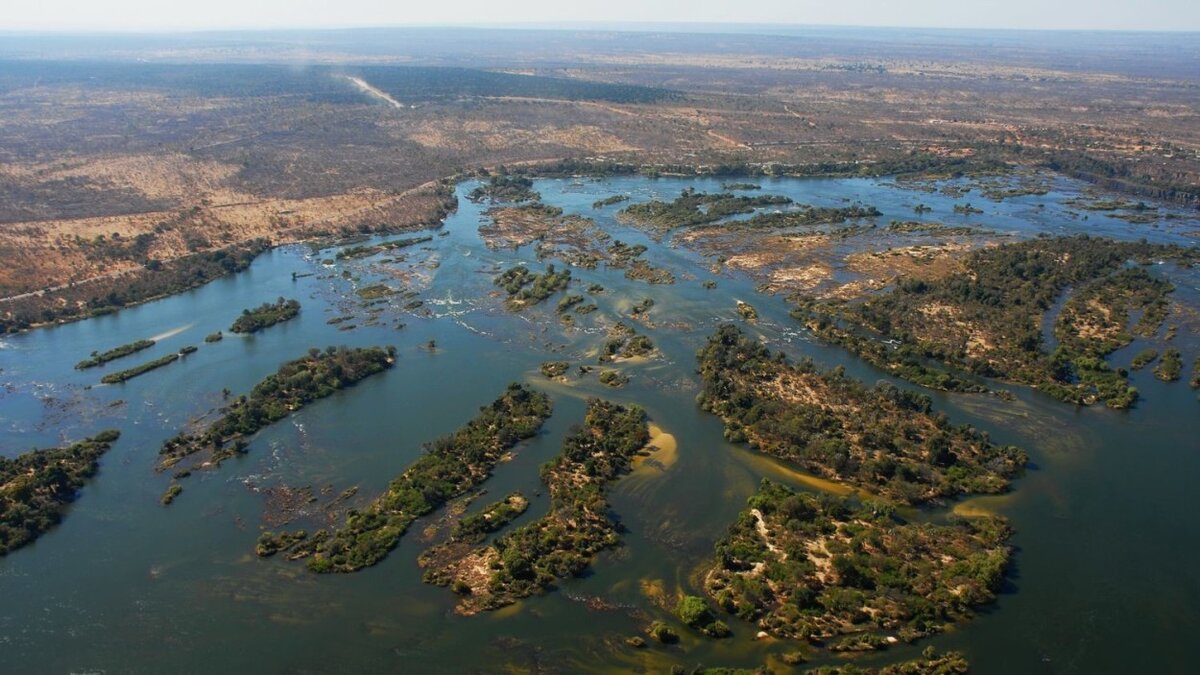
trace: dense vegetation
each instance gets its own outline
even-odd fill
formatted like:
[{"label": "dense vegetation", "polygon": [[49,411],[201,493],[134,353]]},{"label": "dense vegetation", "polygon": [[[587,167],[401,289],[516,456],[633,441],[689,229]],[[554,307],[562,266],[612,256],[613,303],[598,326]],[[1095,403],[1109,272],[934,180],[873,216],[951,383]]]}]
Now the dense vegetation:
[{"label": "dense vegetation", "polygon": [[[1034,239],[976,251],[969,256],[960,272],[935,280],[901,279],[890,292],[856,303],[801,301],[796,313],[814,332],[905,378],[924,385],[953,390],[982,389],[943,367],[1037,386],[1058,399],[1084,404],[1103,401],[1113,408],[1129,407],[1138,397],[1121,372],[1114,371],[1103,357],[1132,340],[1132,334],[1153,335],[1166,315],[1166,300],[1172,286],[1141,269],[1126,267],[1129,260],[1144,264],[1161,259],[1189,265],[1200,259],[1195,250],[1137,242],[1124,242],[1081,236]],[[1061,343],[1052,354],[1043,350],[1042,321],[1057,299],[1074,288],[1053,328]],[[1132,311],[1144,310],[1135,326],[1126,327]]]},{"label": "dense vegetation", "polygon": [[609,176],[642,175],[652,177],[666,176],[741,177],[745,176],[825,178],[854,177],[900,177],[921,176],[933,173],[945,175],[1008,173],[1012,167],[993,158],[965,157],[948,157],[942,154],[922,152],[870,162],[851,161],[847,162],[826,161],[791,164],[776,162],[727,162],[711,164],[638,164],[580,159],[569,159],[529,168],[544,176],[567,177],[578,175]]},{"label": "dense vegetation", "polygon": [[476,202],[480,202],[486,199],[495,202],[540,202],[541,195],[533,189],[533,180],[527,177],[518,175],[496,174],[490,177],[488,181],[475,188],[468,194],[468,198]]},{"label": "dense vegetation", "polygon": [[768,213],[760,213],[746,220],[729,224],[737,227],[758,228],[781,228],[843,223],[849,220],[857,220],[876,217],[883,215],[873,206],[853,205],[849,207],[818,207],[803,205],[800,209]]},{"label": "dense vegetation", "polygon": [[601,347],[598,362],[605,363],[620,359],[624,359],[648,356],[652,355],[656,348],[652,340],[647,336],[638,334],[635,329],[622,322],[618,322],[609,330],[609,337]]},{"label": "dense vegetation", "polygon": [[817,475],[847,482],[903,503],[918,503],[967,493],[996,493],[1008,490],[1010,478],[1020,473],[1028,458],[1017,447],[993,445],[986,435],[969,426],[952,426],[942,414],[933,414],[930,398],[883,383],[872,388],[845,376],[840,368],[821,374],[807,358],[793,366],[741,332],[735,325],[722,325],[698,354],[703,390],[699,399],[701,406],[725,420],[727,439],[736,442],[747,441],[762,452],[793,462]]},{"label": "dense vegetation", "polygon": [[619,371],[613,370],[606,370],[601,372],[598,378],[599,382],[604,385],[609,387],[616,388],[622,387],[629,382],[629,378]]},{"label": "dense vegetation", "polygon": [[1175,348],[1168,348],[1164,353],[1159,363],[1155,368],[1153,372],[1157,378],[1166,382],[1173,382],[1179,379],[1182,373],[1183,365],[1181,352]]},{"label": "dense vegetation", "polygon": [[485,539],[486,535],[500,530],[517,517],[524,513],[528,507],[528,500],[518,492],[509,495],[500,501],[490,505],[480,512],[463,518],[454,524],[451,531],[451,538],[456,541],[461,541],[471,543],[480,543]]},{"label": "dense vegetation", "polygon": [[630,205],[619,213],[621,219],[661,233],[676,228],[710,224],[734,215],[753,213],[756,209],[767,206],[791,204],[792,200],[784,196],[772,195],[740,196],[730,193],[719,193],[713,194],[698,192],[692,187],[682,191],[681,195],[672,202],[654,201]]},{"label": "dense vegetation", "polygon": [[686,626],[700,631],[713,638],[721,638],[731,636],[731,631],[726,624],[715,617],[712,610],[704,598],[696,596],[685,596],[680,599],[675,608],[675,612],[678,617]]},{"label": "dense vegetation", "polygon": [[546,516],[502,536],[489,546],[427,572],[425,581],[449,586],[464,596],[460,609],[467,612],[497,608],[550,588],[556,580],[578,575],[585,570],[596,553],[619,542],[617,527],[611,516],[605,493],[608,485],[629,470],[631,460],[650,438],[644,413],[640,408],[593,399],[588,402],[584,424],[565,439],[562,455],[542,467],[541,474],[551,496],[550,511]]},{"label": "dense vegetation", "polygon": [[765,480],[728,533],[716,546],[716,563],[706,578],[705,590],[722,610],[754,623],[773,636],[821,643],[834,651],[857,651],[883,648],[890,638],[907,642],[945,630],[948,625],[969,617],[974,607],[993,601],[1004,577],[1011,551],[1006,542],[1011,533],[1003,519],[992,517],[954,520],[948,524],[908,523],[880,504],[859,504],[845,499],[799,492]]},{"label": "dense vegetation", "polygon": [[1130,368],[1133,370],[1139,370],[1153,362],[1158,358],[1159,352],[1153,348],[1147,348],[1137,353],[1131,361]]},{"label": "dense vegetation", "polygon": [[[529,502],[520,492],[510,494],[503,499],[488,506],[478,513],[458,518],[451,516],[453,523],[448,539],[425,550],[418,558],[418,563],[422,568],[434,570],[427,573],[425,579],[429,581],[442,569],[469,554],[473,547],[483,543],[488,535],[503,529],[528,509]],[[451,585],[452,590],[458,593],[469,592],[469,587],[460,583]]]},{"label": "dense vegetation", "polygon": [[481,409],[478,416],[450,435],[436,440],[427,446],[425,454],[389,485],[387,491],[363,510],[351,510],[342,525],[331,532],[322,530],[310,537],[297,538],[292,532],[290,545],[281,544],[278,535],[264,533],[259,549],[274,552],[285,548],[292,558],[310,557],[307,566],[315,572],[352,572],[378,563],[392,550],[413,522],[485,481],[501,458],[519,442],[535,435],[551,412],[551,403],[546,395],[514,383],[495,401]]},{"label": "dense vegetation", "polygon": [[617,194],[619,195],[614,195],[595,201],[592,206],[593,209],[599,209],[627,201],[631,198],[627,195]]},{"label": "dense vegetation", "polygon": [[76,498],[78,491],[97,471],[99,459],[119,437],[119,431],[109,430],[66,447],[31,451],[11,459],[0,457],[0,555],[6,554],[33,541],[61,521],[67,506]]},{"label": "dense vegetation", "polygon": [[391,367],[395,360],[395,349],[378,347],[362,348],[329,347],[323,352],[314,348],[305,357],[285,363],[274,373],[257,384],[248,396],[240,396],[223,411],[223,415],[203,432],[181,434],[165,442],[160,451],[163,467],[172,466],[188,455],[205,450],[211,451],[213,463],[218,464],[225,459],[246,449],[245,438],[312,402],[328,396],[369,376]]},{"label": "dense vegetation", "polygon": [[422,103],[457,100],[463,97],[517,97],[606,101],[616,103],[651,103],[679,96],[662,88],[446,66],[379,65],[354,67],[309,65],[303,68],[271,64],[176,64],[93,60],[85,62],[65,61],[39,61],[20,68],[10,68],[8,63],[0,63],[0,85],[15,86],[14,82],[38,81],[48,86],[69,84],[89,86],[102,81],[107,88],[160,91],[172,95],[192,95],[210,98],[226,98],[290,96],[306,102],[362,105],[363,95],[345,76],[359,76],[401,101]]},{"label": "dense vegetation", "polygon": [[[168,365],[181,358],[179,353],[173,353],[141,364],[132,368],[104,375],[100,381],[105,384],[114,384],[123,382],[155,369]],[[193,346],[192,351],[196,351]]]},{"label": "dense vegetation", "polygon": [[253,333],[281,322],[286,321],[298,316],[301,307],[299,302],[293,299],[286,299],[281,297],[274,303],[266,303],[254,309],[244,309],[241,316],[236,319],[230,327],[230,331],[234,333]]},{"label": "dense vegetation", "polygon": [[148,348],[156,344],[153,340],[145,339],[119,346],[101,353],[93,351],[90,358],[81,361],[75,365],[75,369],[85,369],[98,366],[108,362]]},{"label": "dense vegetation", "polygon": [[632,245],[620,240],[615,240],[605,249],[608,255],[607,266],[616,269],[625,269],[625,277],[632,280],[640,280],[652,284],[673,284],[676,280],[674,274],[665,269],[656,267],[640,257],[648,250],[645,245],[638,244]]},{"label": "dense vegetation", "polygon": [[543,274],[532,273],[523,265],[514,266],[494,278],[494,284],[504,289],[509,295],[507,303],[510,309],[516,311],[542,302],[558,291],[565,290],[571,281],[571,272],[568,268],[558,272],[552,263]]}]

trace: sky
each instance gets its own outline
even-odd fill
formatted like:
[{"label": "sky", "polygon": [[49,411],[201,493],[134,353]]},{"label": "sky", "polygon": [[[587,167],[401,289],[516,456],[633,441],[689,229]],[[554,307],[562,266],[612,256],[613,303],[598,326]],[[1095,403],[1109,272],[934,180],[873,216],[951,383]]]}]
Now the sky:
[{"label": "sky", "polygon": [[1200,31],[1200,0],[757,0],[738,2],[727,0],[608,0],[587,3],[576,0],[452,0],[445,2],[407,0],[15,0],[0,11],[0,30],[32,31],[162,31],[261,28],[333,28],[418,25],[477,25],[506,23],[649,22],[758,23],[814,25],[1099,30],[1145,30]]}]

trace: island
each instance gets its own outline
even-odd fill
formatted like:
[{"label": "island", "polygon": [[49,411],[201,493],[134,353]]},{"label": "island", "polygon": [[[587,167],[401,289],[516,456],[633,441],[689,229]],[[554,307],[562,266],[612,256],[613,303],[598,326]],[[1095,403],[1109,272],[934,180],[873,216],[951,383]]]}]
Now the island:
[{"label": "island", "polygon": [[[890,291],[856,302],[802,298],[793,314],[818,336],[839,345],[898,376],[924,386],[953,391],[986,391],[971,375],[1032,385],[1061,400],[1084,405],[1102,402],[1113,408],[1129,408],[1138,398],[1136,389],[1128,385],[1126,373],[1112,368],[1104,358],[1139,336],[1154,336],[1168,313],[1167,298],[1174,286],[1145,269],[1150,263],[1162,261],[1188,266],[1200,261],[1200,251],[1179,246],[1119,241],[1084,236],[1044,237],[982,249],[968,255],[959,271],[934,279],[899,278]],[[1052,350],[1046,350],[1042,324],[1048,324],[1059,344]]]},{"label": "island", "polygon": [[494,284],[505,290],[508,294],[507,306],[513,311],[519,311],[527,307],[539,304],[547,299],[555,293],[566,289],[571,281],[571,272],[568,268],[557,272],[555,265],[549,264],[543,274],[532,273],[525,265],[515,265],[494,278]]},{"label": "island", "polygon": [[494,202],[535,202],[540,201],[541,195],[533,189],[533,180],[523,175],[511,175],[504,173],[498,173],[490,176],[489,180],[472,190],[468,195],[468,199],[475,202],[480,202],[487,200]]},{"label": "island", "polygon": [[[141,364],[132,368],[104,375],[100,381],[105,384],[114,384],[123,382],[148,372],[167,365],[174,362],[179,359],[182,352],[178,353],[173,353]],[[192,351],[196,351],[195,347],[191,347]]]},{"label": "island", "polygon": [[690,227],[715,223],[731,216],[754,213],[759,208],[770,206],[783,206],[793,203],[790,198],[778,195],[739,196],[728,192],[711,194],[697,191],[693,188],[686,188],[672,203],[657,200],[630,205],[618,213],[620,221],[640,226],[660,235],[678,227]]},{"label": "island", "polygon": [[254,333],[278,323],[292,319],[298,315],[301,307],[300,303],[293,299],[286,299],[281,297],[274,303],[267,303],[252,309],[244,309],[241,315],[233,323],[230,328],[230,332],[237,333]]},{"label": "island", "polygon": [[122,345],[117,347],[103,352],[93,352],[89,358],[81,361],[75,365],[75,369],[86,369],[102,365],[111,361],[151,347],[157,343],[153,340],[145,339]]},{"label": "island", "polygon": [[1028,462],[1025,452],[1015,447],[992,444],[986,435],[967,425],[953,425],[942,415],[934,413],[929,397],[884,383],[871,387],[846,376],[841,367],[821,373],[808,358],[791,365],[782,355],[773,355],[764,345],[745,336],[734,324],[721,325],[698,355],[703,390],[698,399],[702,408],[724,419],[726,440],[746,443],[762,452],[790,462],[818,476],[842,482],[904,504],[918,504],[965,494],[1003,493]]},{"label": "island", "polygon": [[597,552],[619,543],[619,534],[605,495],[607,487],[630,468],[631,459],[648,443],[649,433],[644,411],[640,407],[622,405],[598,399],[590,399],[583,424],[565,439],[562,455],[543,466],[540,473],[551,497],[549,514],[463,556],[451,558],[425,572],[426,582],[447,586],[462,597],[456,610],[465,615],[496,609],[551,588],[557,580],[581,575]]},{"label": "island", "polygon": [[492,404],[480,409],[480,414],[452,434],[432,442],[418,461],[390,483],[386,491],[363,510],[351,510],[342,525],[331,531],[321,530],[308,537],[307,533],[262,534],[257,550],[261,556],[283,551],[292,559],[308,558],[307,567],[317,573],[353,572],[378,563],[392,550],[415,519],[432,512],[451,499],[463,495],[489,478],[493,469],[518,442],[535,436],[551,413],[549,396],[513,382]]},{"label": "island", "polygon": [[905,521],[884,505],[799,492],[765,479],[725,537],[715,545],[715,562],[704,578],[704,590],[721,610],[752,623],[773,637],[820,643],[832,651],[869,651],[935,634],[970,617],[974,608],[994,601],[1011,556],[1010,529],[1003,519],[991,516],[952,520],[945,524]]},{"label": "island", "polygon": [[222,411],[222,416],[201,432],[180,434],[166,441],[159,451],[161,458],[160,469],[171,467],[193,453],[207,452],[211,455],[205,464],[214,466],[246,449],[249,436],[311,403],[326,397],[363,379],[392,367],[395,362],[395,347],[348,348],[331,346],[322,351],[313,347],[305,357],[284,363],[278,370],[257,384],[248,395],[240,396]]},{"label": "island", "polygon": [[36,449],[11,459],[0,456],[0,557],[30,543],[60,523],[70,503],[76,499],[80,489],[97,473],[99,460],[120,436],[120,431],[108,430],[62,448]]}]

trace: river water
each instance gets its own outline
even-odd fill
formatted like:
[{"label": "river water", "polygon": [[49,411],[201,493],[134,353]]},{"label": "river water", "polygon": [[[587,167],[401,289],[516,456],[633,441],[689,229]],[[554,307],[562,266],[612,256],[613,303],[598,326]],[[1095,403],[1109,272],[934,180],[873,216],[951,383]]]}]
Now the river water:
[{"label": "river water", "polygon": [[[516,315],[505,310],[490,280],[497,271],[521,260],[540,271],[531,249],[491,251],[478,236],[484,208],[465,199],[430,243],[361,260],[326,262],[333,253],[292,246],[264,254],[245,272],[186,293],[103,317],[2,339],[0,350],[0,450],[6,457],[114,427],[123,434],[60,527],[0,560],[0,672],[457,672],[477,670],[662,671],[673,665],[754,666],[797,646],[753,639],[755,629],[728,617],[736,637],[715,643],[686,633],[680,646],[635,650],[622,643],[654,618],[672,619],[650,599],[657,593],[696,592],[695,576],[763,476],[812,490],[815,483],[778,462],[723,441],[720,421],[697,410],[694,352],[721,321],[738,321],[737,300],[754,303],[761,320],[746,328],[780,349],[872,382],[887,376],[838,349],[817,344],[788,314],[784,299],[755,293],[756,281],[739,274],[711,272],[711,261],[615,223],[616,205],[594,211],[592,202],[613,194],[670,199],[686,186],[715,192],[721,183],[704,179],[539,180],[543,201],[594,219],[616,238],[649,246],[646,259],[677,274],[678,284],[653,286],[624,278],[622,271],[573,269],[578,288],[600,282],[599,311],[564,329],[554,317],[555,299]],[[1200,516],[1194,489],[1200,474],[1200,404],[1185,382],[1199,344],[1192,323],[1174,339],[1186,356],[1184,383],[1162,384],[1146,369],[1133,375],[1144,399],[1132,412],[1074,408],[1016,386],[1011,403],[991,397],[934,394],[935,407],[1028,450],[1033,465],[1009,495],[960,502],[955,509],[999,512],[1012,520],[1018,550],[1009,586],[996,604],[951,633],[860,660],[867,665],[914,656],[925,644],[964,650],[977,673],[1187,671],[1200,622]],[[448,590],[421,584],[416,558],[426,546],[420,521],[382,564],[355,574],[320,576],[283,559],[258,559],[253,552],[271,487],[311,486],[321,501],[357,485],[356,504],[368,502],[422,452],[422,444],[459,426],[516,379],[552,394],[556,411],[542,433],[495,471],[475,509],[519,488],[533,500],[519,525],[547,509],[536,467],[555,455],[590,394],[640,404],[678,447],[614,485],[610,503],[625,529],[623,546],[600,555],[587,576],[497,613],[459,618]],[[306,408],[257,435],[246,456],[194,475],[170,509],[157,502],[170,478],[153,471],[160,442],[220,405],[223,387],[238,394],[311,346],[397,345],[398,366]],[[985,214],[969,216],[971,224],[1014,235],[1080,232],[1192,244],[1194,219],[1135,226],[1094,212],[1085,221],[1062,203],[1082,186],[1056,178],[1051,193],[992,202],[972,195]],[[930,217],[955,226],[969,217],[951,214],[955,196],[902,189],[885,180],[780,180],[765,181],[763,191],[824,207],[859,201],[877,206],[887,218],[909,219],[917,201],[935,207]],[[555,384],[537,373],[545,359],[593,364],[604,330],[645,297],[653,298],[652,325],[632,324],[656,341],[660,357],[622,366],[632,381],[619,391],[605,388],[592,376]],[[204,344],[204,335],[226,328],[240,310],[282,295],[304,303],[300,317],[253,335]],[[176,363],[116,386],[98,386],[99,376],[190,345],[201,348]],[[372,322],[352,291],[377,282],[415,290],[424,306],[405,310],[408,298],[392,296]],[[157,346],[98,370],[76,371],[72,365],[92,352],[156,335]],[[1177,298],[1199,308],[1200,275],[1165,268],[1179,287]],[[1112,357],[1121,366],[1146,343],[1141,340]],[[320,526],[311,518],[294,521],[292,527]]]}]

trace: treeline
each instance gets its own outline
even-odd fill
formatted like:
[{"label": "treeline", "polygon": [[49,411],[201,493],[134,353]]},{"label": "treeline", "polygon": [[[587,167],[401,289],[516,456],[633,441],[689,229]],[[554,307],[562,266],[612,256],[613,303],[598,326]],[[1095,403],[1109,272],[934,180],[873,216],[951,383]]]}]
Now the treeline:
[{"label": "treeline", "polygon": [[199,287],[215,279],[245,270],[255,258],[270,246],[265,240],[256,240],[247,244],[217,251],[201,253],[151,265],[133,274],[97,280],[58,291],[0,303],[0,334],[20,331],[40,324],[76,320],[112,313],[122,308]]},{"label": "treeline", "polygon": [[0,456],[0,555],[4,555],[33,541],[60,522],[69,504],[77,497],[78,491],[97,471],[99,459],[121,435],[117,430],[108,430],[66,447],[31,451],[11,459]]},{"label": "treeline", "polygon": [[1043,162],[1046,167],[1063,174],[1095,184],[1107,189],[1192,206],[1200,205],[1200,187],[1194,180],[1179,182],[1177,176],[1159,176],[1146,173],[1147,167],[1140,164],[1131,164],[1100,158],[1081,152],[1061,150],[1055,152],[1053,157]]},{"label": "treeline", "polygon": [[[943,368],[1033,385],[1061,400],[1083,404],[1102,401],[1115,408],[1129,407],[1137,398],[1137,390],[1127,385],[1125,374],[1111,368],[1103,357],[1132,340],[1128,332],[1150,336],[1166,316],[1166,296],[1171,287],[1140,270],[1125,269],[1131,260],[1143,265],[1162,260],[1190,265],[1200,261],[1200,253],[1191,248],[1078,236],[1040,238],[975,251],[964,262],[964,271],[934,280],[901,278],[890,291],[857,303],[802,301],[795,314],[816,333],[914,382],[949,389],[969,389],[973,385]],[[1082,301],[1068,302],[1055,328],[1061,342],[1053,354],[1043,350],[1042,319],[1067,289],[1074,289]],[[1125,326],[1132,311],[1141,309],[1142,317],[1132,329]],[[1094,331],[1080,332],[1084,321],[1097,322]]]},{"label": "treeline", "polygon": [[348,348],[331,346],[322,351],[313,347],[305,357],[282,364],[278,370],[257,384],[248,395],[240,396],[224,409],[222,416],[202,432],[180,434],[166,441],[159,451],[164,468],[174,465],[188,455],[203,451],[212,452],[211,461],[216,464],[244,450],[247,445],[245,438],[313,402],[326,397],[371,375],[384,371],[395,364],[395,347]]},{"label": "treeline", "polygon": [[[105,384],[117,384],[170,364],[180,358],[180,353],[173,353],[138,365],[132,368],[107,374],[101,378],[101,382]],[[191,350],[195,351],[194,346]]]},{"label": "treeline", "polygon": [[357,76],[405,103],[449,100],[465,97],[515,97],[605,101],[615,103],[650,103],[677,98],[680,94],[661,88],[453,67],[429,66],[310,66],[303,68],[269,64],[186,64],[61,61],[0,62],[0,87],[69,84],[110,89],[162,90],[172,95],[191,94],[208,98],[290,96],[313,102],[348,104],[363,104],[364,96],[346,77]]},{"label": "treeline", "polygon": [[[619,542],[619,535],[605,493],[609,484],[628,471],[632,459],[649,441],[649,433],[642,408],[593,399],[588,402],[584,423],[565,439],[562,454],[542,467],[541,476],[551,496],[550,511],[546,516],[502,536],[490,545],[440,568],[429,569],[425,577],[426,582],[450,586],[464,598],[460,609],[467,613],[498,608],[550,588],[556,580],[579,575],[585,570],[596,553]],[[488,570],[487,575],[479,576],[478,569]]]},{"label": "treeline", "polygon": [[253,333],[281,322],[286,321],[298,316],[301,306],[299,302],[293,299],[286,299],[280,296],[275,303],[265,303],[258,307],[251,309],[244,309],[241,315],[234,321],[229,330],[234,333]]},{"label": "treeline", "polygon": [[948,525],[907,522],[885,507],[830,496],[799,492],[765,479],[725,537],[716,544],[715,564],[705,579],[705,590],[721,610],[752,623],[774,637],[807,641],[834,651],[866,651],[885,648],[893,641],[910,642],[939,632],[971,616],[973,608],[994,601],[1005,576],[1011,552],[1007,542],[1012,532],[1001,518],[991,517],[952,520]]},{"label": "treeline", "polygon": [[108,362],[137,352],[153,346],[156,344],[153,340],[144,339],[113,348],[101,353],[94,351],[91,354],[90,358],[78,362],[75,366],[76,369],[86,369],[98,366]]},{"label": "treeline", "polygon": [[352,572],[378,563],[393,549],[412,522],[485,481],[501,458],[520,441],[535,436],[551,413],[551,403],[546,395],[514,383],[490,405],[481,408],[478,416],[450,435],[436,440],[427,446],[425,454],[389,485],[386,492],[362,510],[351,510],[343,524],[333,531],[321,530],[309,537],[306,533],[262,534],[258,548],[260,556],[284,551],[293,559],[308,557],[307,567],[314,572]]},{"label": "treeline", "polygon": [[871,387],[845,376],[841,368],[822,373],[806,358],[793,366],[730,323],[720,326],[697,356],[703,387],[699,400],[702,408],[723,418],[728,441],[746,442],[762,452],[791,462],[816,475],[843,481],[902,503],[919,503],[965,494],[1006,492],[1011,478],[1021,473],[1028,457],[1020,448],[992,444],[987,435],[967,425],[953,426],[942,413],[933,413],[930,398],[885,383]]},{"label": "treeline", "polygon": [[725,177],[810,177],[817,178],[911,176],[934,174],[950,177],[969,175],[1008,173],[1013,167],[999,159],[988,157],[949,157],[938,154],[913,151],[907,155],[875,161],[835,162],[818,162],[807,164],[728,162],[709,164],[640,164],[580,159],[570,159],[529,166],[516,167],[512,171],[548,177],[644,175],[648,177],[667,176]]}]

